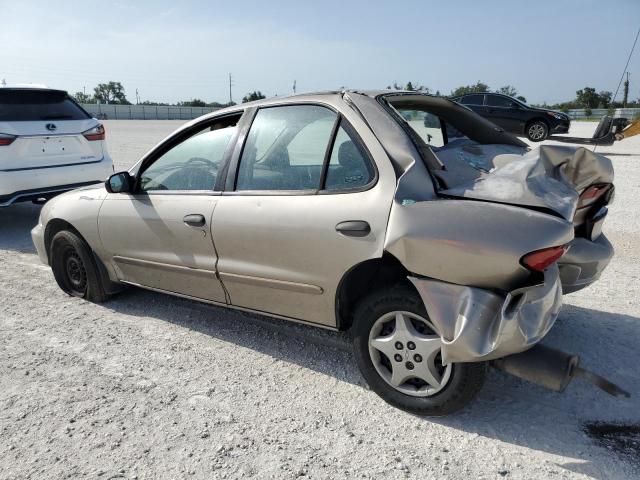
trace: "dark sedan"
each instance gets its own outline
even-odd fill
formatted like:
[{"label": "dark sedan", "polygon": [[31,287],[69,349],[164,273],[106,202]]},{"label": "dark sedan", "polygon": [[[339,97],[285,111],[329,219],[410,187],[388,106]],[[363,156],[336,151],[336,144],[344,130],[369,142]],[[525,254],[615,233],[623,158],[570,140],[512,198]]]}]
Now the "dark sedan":
[{"label": "dark sedan", "polygon": [[464,105],[509,132],[518,135],[524,135],[530,140],[536,142],[545,140],[549,135],[569,132],[570,120],[566,114],[551,110],[529,106],[518,100],[508,96],[495,93],[473,93],[453,98],[451,99]]}]

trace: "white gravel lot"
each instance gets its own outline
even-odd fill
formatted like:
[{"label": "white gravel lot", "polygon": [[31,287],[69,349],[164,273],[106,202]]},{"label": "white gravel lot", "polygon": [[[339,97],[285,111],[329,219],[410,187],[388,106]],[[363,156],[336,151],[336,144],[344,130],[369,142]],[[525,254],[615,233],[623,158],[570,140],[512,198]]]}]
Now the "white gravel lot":
[{"label": "white gravel lot", "polygon": [[[603,228],[617,250],[615,258],[601,280],[592,287],[565,298],[565,307],[545,342],[582,355],[584,366],[605,374],[631,392],[631,399],[615,399],[577,380],[561,395],[493,371],[475,403],[456,416],[426,420],[391,408],[365,387],[343,335],[243,314],[133,288],[105,304],[96,305],[66,296],[57,288],[49,268],[39,264],[28,232],[37,221],[39,207],[23,203],[0,212],[0,478],[343,478],[512,478],[638,478],[638,451],[625,456],[596,442],[583,431],[592,421],[640,426],[640,376],[638,347],[640,343],[640,136],[598,150],[610,153],[616,169],[616,199]],[[106,121],[108,143],[117,168],[125,168],[182,122],[168,121]],[[589,136],[596,124],[574,123],[571,134]]]}]

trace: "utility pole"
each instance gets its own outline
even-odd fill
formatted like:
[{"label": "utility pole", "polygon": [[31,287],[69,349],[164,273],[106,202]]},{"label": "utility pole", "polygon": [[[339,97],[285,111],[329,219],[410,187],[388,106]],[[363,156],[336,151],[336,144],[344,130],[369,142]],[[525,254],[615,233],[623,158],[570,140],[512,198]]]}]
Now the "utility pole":
[{"label": "utility pole", "polygon": [[293,85],[293,94],[296,94],[296,80],[294,80]]},{"label": "utility pole", "polygon": [[136,88],[136,104],[139,104],[139,95],[138,88]]},{"label": "utility pole", "polygon": [[629,84],[629,72],[626,72],[627,79],[624,83],[623,88],[623,108],[626,108],[627,100],[628,102]]},{"label": "utility pole", "polygon": [[233,103],[232,96],[232,75],[233,74],[229,73],[229,103]]},{"label": "utility pole", "polygon": [[3,78],[1,83],[2,87],[5,87],[6,85],[7,84],[5,79]]}]

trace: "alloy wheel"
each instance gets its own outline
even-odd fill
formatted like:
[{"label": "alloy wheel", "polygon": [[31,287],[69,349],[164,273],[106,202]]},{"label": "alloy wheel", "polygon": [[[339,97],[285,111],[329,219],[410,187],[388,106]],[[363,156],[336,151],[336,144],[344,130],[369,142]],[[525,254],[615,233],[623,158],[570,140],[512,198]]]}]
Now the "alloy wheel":
[{"label": "alloy wheel", "polygon": [[370,331],[368,346],[370,357],[377,372],[387,383],[397,390],[408,395],[420,397],[432,396],[440,391],[447,385],[452,373],[452,365],[443,365],[441,353],[442,341],[432,324],[426,319],[414,313],[403,311],[393,311],[382,316],[374,324]]},{"label": "alloy wheel", "polygon": [[539,123],[533,123],[529,128],[529,137],[533,140],[540,140],[544,138],[545,134],[545,130],[544,126]]}]

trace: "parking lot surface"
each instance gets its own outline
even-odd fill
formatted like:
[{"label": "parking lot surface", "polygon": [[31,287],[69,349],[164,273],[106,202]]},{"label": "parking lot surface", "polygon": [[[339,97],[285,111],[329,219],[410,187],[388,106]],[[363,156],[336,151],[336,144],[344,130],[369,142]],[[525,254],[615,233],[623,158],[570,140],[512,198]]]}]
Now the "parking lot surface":
[{"label": "parking lot surface", "polygon": [[[631,399],[616,399],[577,380],[561,395],[492,370],[477,400],[459,414],[439,419],[418,418],[390,407],[364,386],[344,335],[227,310],[133,288],[101,306],[66,296],[56,285],[49,267],[39,264],[29,234],[39,215],[39,207],[25,203],[0,211],[0,478],[297,478],[591,478],[638,478],[638,427],[640,420],[640,219],[640,136],[597,150],[610,155],[616,170],[616,197],[603,229],[616,248],[616,256],[600,281],[586,290],[566,296],[563,311],[544,343],[581,355],[583,365],[610,378],[632,393]],[[171,121],[106,121],[107,141],[117,170],[131,166],[143,153],[182,123]],[[629,440],[620,447],[619,442],[594,434],[594,426],[621,425]],[[596,124],[574,121],[572,136],[590,136]]]}]

